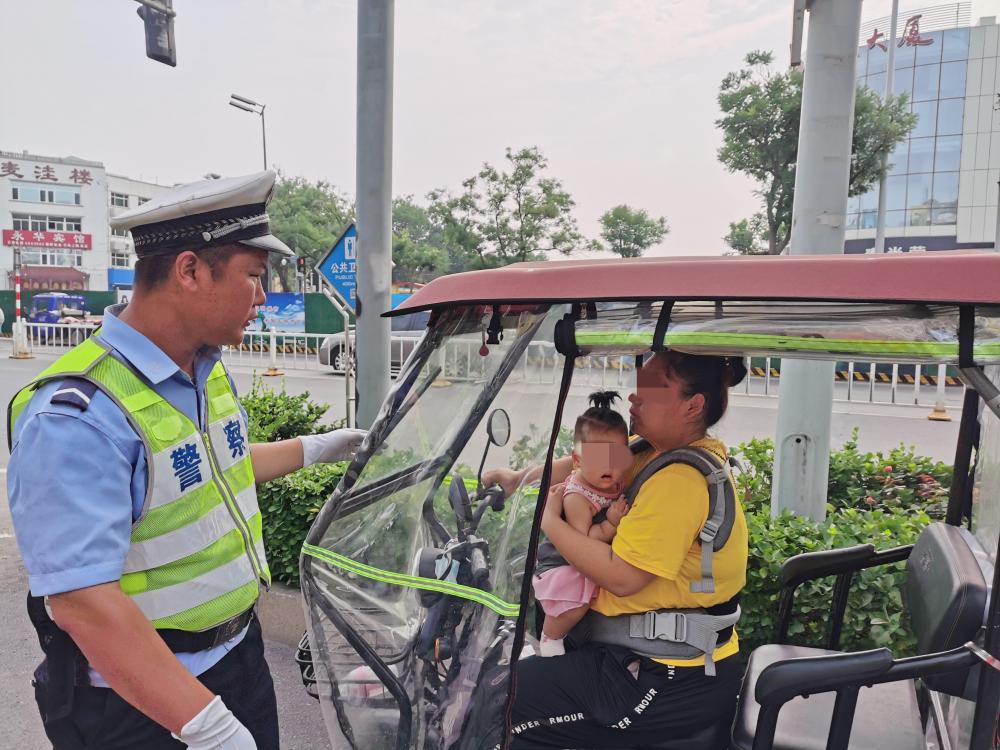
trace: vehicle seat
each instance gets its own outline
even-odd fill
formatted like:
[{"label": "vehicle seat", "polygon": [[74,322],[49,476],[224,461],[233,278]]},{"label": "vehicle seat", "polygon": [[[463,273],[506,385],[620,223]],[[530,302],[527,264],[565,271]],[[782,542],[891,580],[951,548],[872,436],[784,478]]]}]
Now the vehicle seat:
[{"label": "vehicle seat", "polygon": [[[875,685],[860,690],[849,747],[870,750],[925,750],[914,681],[906,680]],[[836,696],[832,691],[804,697],[795,697],[781,708],[773,750],[825,750]],[[760,706],[754,698],[754,689],[761,672],[770,665],[783,660],[834,654],[838,652],[806,647],[770,644],[755,649],[750,658],[741,693],[744,697],[733,728],[732,749],[751,750]],[[886,716],[893,716],[890,731]]]},{"label": "vehicle seat", "polygon": [[[850,735],[850,750],[897,750],[925,748],[916,685],[913,679],[878,682],[880,678],[891,679],[892,655],[885,649],[848,655],[854,663],[847,665],[847,655],[834,651],[790,645],[766,645],[753,650],[744,679],[730,746],[731,750],[752,750],[759,715],[761,675],[770,670],[764,694],[783,680],[785,694],[798,692],[803,685],[823,685],[823,679],[841,680],[839,684],[872,685],[860,689]],[[952,650],[976,638],[982,626],[989,591],[985,571],[976,555],[977,543],[966,530],[936,522],[922,532],[906,561],[907,576],[904,599],[921,656]],[[825,750],[837,693],[816,691],[808,697],[794,697],[782,704],[778,699],[770,705],[780,705],[773,745],[774,750]],[[923,679],[932,690],[973,699],[979,667],[975,666]],[[839,668],[841,676],[830,676]],[[798,661],[804,657],[820,657]]]}]

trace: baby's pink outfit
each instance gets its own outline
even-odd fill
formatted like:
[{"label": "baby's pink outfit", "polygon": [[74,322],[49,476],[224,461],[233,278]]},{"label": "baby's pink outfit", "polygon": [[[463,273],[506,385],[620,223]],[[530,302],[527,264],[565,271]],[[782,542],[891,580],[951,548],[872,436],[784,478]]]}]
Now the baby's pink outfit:
[{"label": "baby's pink outfit", "polygon": [[[557,616],[567,611],[590,603],[597,595],[599,587],[570,565],[564,565],[546,571],[533,577],[533,587],[536,599],[541,605],[545,613],[552,616]],[[581,494],[590,502],[593,509],[593,515],[608,507],[621,496],[621,492],[605,493],[591,487],[574,472],[567,480],[564,487],[564,497],[570,494]]]}]

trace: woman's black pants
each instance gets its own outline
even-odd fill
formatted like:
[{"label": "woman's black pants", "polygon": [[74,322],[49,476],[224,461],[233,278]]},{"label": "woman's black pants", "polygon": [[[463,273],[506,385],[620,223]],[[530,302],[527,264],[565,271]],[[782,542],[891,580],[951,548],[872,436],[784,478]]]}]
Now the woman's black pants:
[{"label": "woman's black pants", "polygon": [[714,725],[730,725],[745,667],[738,654],[716,662],[717,676],[707,677],[703,667],[671,668],[617,647],[591,644],[560,657],[533,657],[520,662],[517,669],[517,685],[512,720],[512,750],[526,750],[540,748],[619,748],[652,745],[672,737],[684,737]]}]

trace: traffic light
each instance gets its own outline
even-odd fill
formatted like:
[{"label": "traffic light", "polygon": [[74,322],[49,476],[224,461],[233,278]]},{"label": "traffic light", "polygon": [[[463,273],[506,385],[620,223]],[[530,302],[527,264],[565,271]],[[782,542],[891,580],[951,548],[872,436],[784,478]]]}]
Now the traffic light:
[{"label": "traffic light", "polygon": [[305,262],[305,256],[298,256],[296,261],[297,265],[297,271],[304,274],[306,269]]},{"label": "traffic light", "polygon": [[174,20],[172,6],[172,0],[159,0],[155,3],[147,4],[140,0],[141,6],[136,10],[144,24],[146,47],[146,55],[151,59],[176,67],[176,52],[174,36]]}]

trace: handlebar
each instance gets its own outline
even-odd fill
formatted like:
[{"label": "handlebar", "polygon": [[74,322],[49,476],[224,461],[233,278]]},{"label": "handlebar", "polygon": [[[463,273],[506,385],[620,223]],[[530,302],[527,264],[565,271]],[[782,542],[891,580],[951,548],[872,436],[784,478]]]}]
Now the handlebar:
[{"label": "handlebar", "polygon": [[478,547],[474,547],[471,551],[469,559],[471,581],[473,586],[487,591],[490,589],[489,576],[490,572],[487,563],[485,555],[482,549]]},{"label": "handlebar", "polygon": [[478,528],[479,524],[487,509],[491,509],[496,512],[503,511],[506,497],[504,489],[497,483],[485,489],[480,489],[477,493],[477,507],[473,515],[471,527],[471,532],[475,532]]}]

